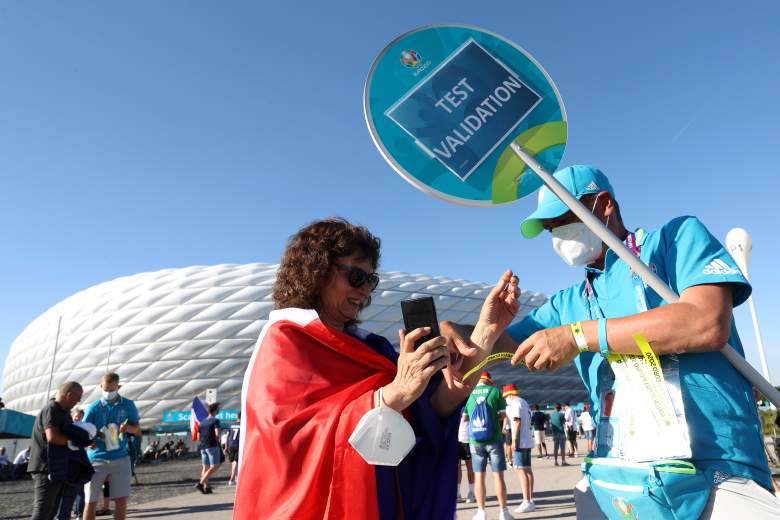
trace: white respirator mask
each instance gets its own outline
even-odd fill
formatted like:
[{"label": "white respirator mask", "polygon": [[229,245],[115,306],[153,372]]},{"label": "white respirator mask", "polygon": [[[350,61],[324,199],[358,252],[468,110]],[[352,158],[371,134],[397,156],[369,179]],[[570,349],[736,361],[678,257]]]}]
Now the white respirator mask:
[{"label": "white respirator mask", "polygon": [[102,391],[102,397],[104,401],[111,401],[115,399],[117,397],[118,393],[117,391]]},{"label": "white respirator mask", "polygon": [[415,437],[413,429],[400,413],[384,404],[381,387],[379,393],[379,406],[366,413],[360,420],[348,441],[367,463],[374,465],[395,466],[399,465],[415,445]]},{"label": "white respirator mask", "polygon": [[[591,264],[601,255],[602,249],[602,240],[582,222],[576,222],[554,228],[551,232],[553,248],[568,266],[585,266]],[[596,202],[594,200],[594,205],[591,212],[595,209]],[[609,218],[607,216],[606,226],[608,226]]]}]

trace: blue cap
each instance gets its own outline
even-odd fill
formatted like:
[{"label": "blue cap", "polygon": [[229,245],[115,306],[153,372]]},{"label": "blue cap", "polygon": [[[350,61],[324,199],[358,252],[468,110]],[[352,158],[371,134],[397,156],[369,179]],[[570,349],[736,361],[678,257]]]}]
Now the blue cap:
[{"label": "blue cap", "polygon": [[[554,176],[563,186],[579,200],[586,195],[607,191],[614,197],[614,191],[607,178],[598,168],[588,165],[573,165],[557,171]],[[537,209],[521,223],[521,233],[526,238],[534,238],[543,231],[542,220],[560,217],[570,210],[546,185],[540,189]]]}]

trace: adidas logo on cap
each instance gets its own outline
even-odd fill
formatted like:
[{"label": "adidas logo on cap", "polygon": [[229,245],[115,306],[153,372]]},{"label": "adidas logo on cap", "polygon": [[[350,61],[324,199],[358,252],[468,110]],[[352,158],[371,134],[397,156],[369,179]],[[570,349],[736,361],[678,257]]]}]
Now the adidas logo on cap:
[{"label": "adidas logo on cap", "polygon": [[599,189],[598,185],[594,182],[596,181],[592,181],[585,187],[585,191],[598,191]]}]

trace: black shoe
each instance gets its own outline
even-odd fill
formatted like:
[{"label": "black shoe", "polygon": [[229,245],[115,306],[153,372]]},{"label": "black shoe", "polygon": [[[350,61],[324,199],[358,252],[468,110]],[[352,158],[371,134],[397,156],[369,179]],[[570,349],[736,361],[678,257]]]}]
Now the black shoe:
[{"label": "black shoe", "polygon": [[213,490],[211,487],[207,486],[204,489],[203,493],[206,494],[213,494]]},{"label": "black shoe", "polygon": [[194,486],[196,490],[197,490],[204,494],[206,493],[205,489],[202,483],[199,482]]}]

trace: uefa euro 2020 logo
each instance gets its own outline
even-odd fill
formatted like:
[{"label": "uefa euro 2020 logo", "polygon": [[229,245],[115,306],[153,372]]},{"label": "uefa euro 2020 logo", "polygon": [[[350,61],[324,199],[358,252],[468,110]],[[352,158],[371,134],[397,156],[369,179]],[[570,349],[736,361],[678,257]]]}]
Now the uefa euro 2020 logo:
[{"label": "uefa euro 2020 logo", "polygon": [[420,66],[422,62],[422,57],[417,51],[413,50],[404,50],[401,52],[400,59],[401,63],[406,67],[414,69]]}]

